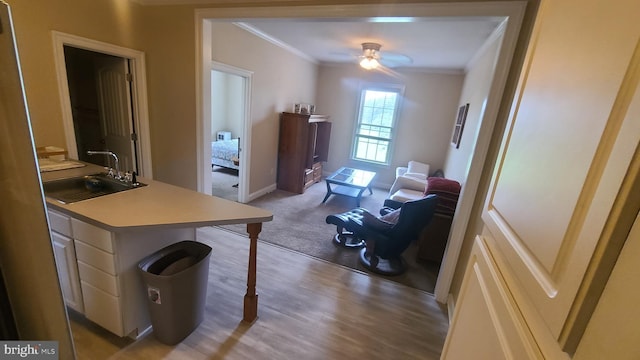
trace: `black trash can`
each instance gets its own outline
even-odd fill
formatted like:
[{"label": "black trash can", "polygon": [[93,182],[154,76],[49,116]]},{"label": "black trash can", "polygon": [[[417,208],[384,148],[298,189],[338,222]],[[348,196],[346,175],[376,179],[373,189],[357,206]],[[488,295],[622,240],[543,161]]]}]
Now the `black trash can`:
[{"label": "black trash can", "polygon": [[203,320],[206,297],[210,254],[212,249],[207,245],[194,241],[182,241],[164,248],[146,257],[140,261],[138,266],[141,273],[148,297],[148,305],[153,331],[157,339],[163,343],[174,346],[188,336]]}]

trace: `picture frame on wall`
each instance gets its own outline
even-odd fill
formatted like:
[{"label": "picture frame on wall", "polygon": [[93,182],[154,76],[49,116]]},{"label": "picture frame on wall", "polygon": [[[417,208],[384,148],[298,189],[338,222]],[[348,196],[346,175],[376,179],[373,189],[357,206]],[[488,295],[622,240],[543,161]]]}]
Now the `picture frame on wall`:
[{"label": "picture frame on wall", "polygon": [[457,150],[460,146],[460,144],[464,127],[466,120],[467,112],[468,114],[469,103],[466,104],[459,107],[458,113],[455,124],[451,143]]}]

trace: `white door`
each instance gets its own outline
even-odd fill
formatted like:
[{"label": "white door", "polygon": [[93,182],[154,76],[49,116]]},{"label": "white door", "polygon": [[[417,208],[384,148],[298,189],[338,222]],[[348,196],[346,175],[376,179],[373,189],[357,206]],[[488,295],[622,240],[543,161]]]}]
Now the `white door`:
[{"label": "white door", "polygon": [[134,137],[131,102],[130,88],[128,79],[129,75],[129,67],[127,59],[116,57],[104,57],[98,61],[97,77],[100,119],[102,134],[106,149],[112,151],[118,156],[121,170],[126,171],[137,170],[135,158]]},{"label": "white door", "polygon": [[[640,21],[636,18],[640,11],[640,2],[634,0],[610,1],[548,0],[542,2],[514,101],[483,213],[485,228],[477,238],[475,248],[458,301],[447,345],[483,342],[482,336],[471,340],[458,325],[483,316],[471,304],[487,303],[489,319],[484,325],[502,335],[507,327],[498,314],[510,314],[510,322],[523,332],[519,340],[526,344],[529,331],[543,355],[571,352],[579,336],[574,327],[580,321],[572,317],[575,306],[581,304],[585,295],[579,292],[588,267],[599,262],[601,255],[595,248],[608,242],[607,227],[615,223],[617,214],[612,210],[640,140],[640,99],[637,95],[640,78]],[[493,348],[509,359],[510,345],[506,336],[498,335],[488,341],[494,344]],[[444,358],[456,358],[454,348],[445,349]],[[497,295],[503,298],[505,306],[495,309]],[[526,358],[536,357],[537,350],[532,350]],[[478,263],[489,263],[484,272]]]}]

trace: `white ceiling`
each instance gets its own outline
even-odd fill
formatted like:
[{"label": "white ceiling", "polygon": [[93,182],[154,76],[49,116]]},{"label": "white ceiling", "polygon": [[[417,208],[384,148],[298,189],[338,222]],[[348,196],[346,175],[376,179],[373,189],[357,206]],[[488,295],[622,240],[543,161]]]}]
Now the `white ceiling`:
[{"label": "white ceiling", "polygon": [[241,24],[255,33],[300,53],[320,63],[333,63],[356,62],[363,42],[375,42],[383,45],[380,51],[384,65],[385,53],[388,60],[398,60],[407,55],[412,60],[411,64],[404,64],[403,67],[434,69],[463,69],[504,19],[497,17],[468,17],[466,18],[411,18],[410,23],[404,19],[386,19],[382,22],[342,21],[315,19],[303,21],[296,21],[288,19],[264,19],[245,21]]},{"label": "white ceiling", "polygon": [[[382,45],[380,53],[384,64],[386,54],[389,61],[409,56],[411,63],[402,67],[449,70],[462,70],[506,18],[499,16],[440,17],[421,17],[397,18],[381,17],[355,18],[321,18],[300,20],[292,18],[273,19],[258,17],[254,19],[238,19],[246,29],[275,43],[319,63],[356,63],[358,55],[362,53],[361,43],[366,42],[374,42]],[[129,0],[145,5],[233,3],[233,0]],[[261,0],[266,3],[276,1]]]}]

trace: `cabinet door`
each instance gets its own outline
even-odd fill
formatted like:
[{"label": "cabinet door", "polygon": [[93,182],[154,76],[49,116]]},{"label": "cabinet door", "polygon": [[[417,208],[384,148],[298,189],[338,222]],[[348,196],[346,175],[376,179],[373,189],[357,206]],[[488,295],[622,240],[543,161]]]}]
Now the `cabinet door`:
[{"label": "cabinet door", "polygon": [[85,299],[85,316],[90,320],[119,336],[126,336],[124,328],[122,315],[123,313],[121,306],[120,298],[107,293],[90,284],[82,281],[82,289]]},{"label": "cabinet door", "polygon": [[328,161],[329,148],[331,129],[331,122],[326,121],[324,122],[318,122],[315,147],[315,161],[318,162],[324,161]]},{"label": "cabinet door", "polygon": [[283,113],[281,117],[279,141],[277,183],[278,189],[302,194],[304,186],[306,165],[308,153],[309,124],[307,115]]},{"label": "cabinet door", "polygon": [[82,294],[79,279],[74,244],[73,240],[56,232],[51,232],[54,253],[59,279],[66,305],[81,313],[84,311]]},{"label": "cabinet door", "polygon": [[316,147],[317,135],[318,123],[308,123],[308,140],[306,145],[307,147],[306,154],[307,152],[305,163],[305,168],[311,169],[315,161],[316,155]]}]

